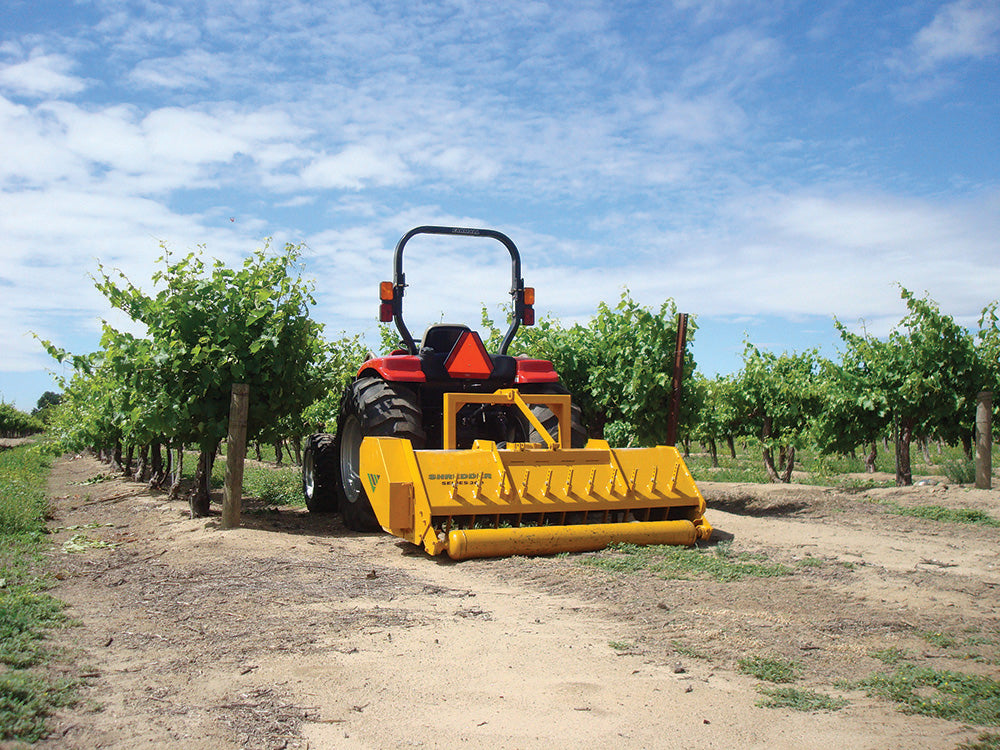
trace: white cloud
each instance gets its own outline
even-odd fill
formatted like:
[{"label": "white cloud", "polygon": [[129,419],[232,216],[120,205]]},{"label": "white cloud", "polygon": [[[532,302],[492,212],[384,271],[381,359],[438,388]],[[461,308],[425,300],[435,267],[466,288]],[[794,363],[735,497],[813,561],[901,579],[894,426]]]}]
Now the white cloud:
[{"label": "white cloud", "polygon": [[199,49],[191,49],[177,56],[152,58],[144,60],[137,64],[129,74],[129,79],[140,86],[157,88],[183,90],[203,89],[233,72],[222,56]]},{"label": "white cloud", "polygon": [[22,62],[8,64],[0,67],[0,88],[18,95],[33,97],[61,96],[77,94],[87,88],[84,79],[71,75],[71,71],[76,67],[74,59],[61,54],[45,54],[36,50],[32,52],[29,58]]},{"label": "white cloud", "polygon": [[905,101],[926,101],[940,96],[956,86],[962,69],[961,64],[989,59],[1000,53],[1000,7],[995,0],[956,0],[941,7],[930,22],[917,32],[908,46],[891,54],[886,63],[888,70],[898,78],[889,85],[897,96]]},{"label": "white cloud", "polygon": [[380,186],[397,185],[407,182],[411,177],[404,161],[385,144],[379,146],[366,144],[357,144],[348,146],[336,154],[319,156],[300,171],[304,186],[312,188],[359,189],[366,186]]},{"label": "white cloud", "polygon": [[931,69],[945,62],[967,58],[982,59],[996,54],[1000,46],[1000,6],[993,0],[958,0],[942,7],[931,22],[917,33],[912,46],[918,67],[923,70]]}]

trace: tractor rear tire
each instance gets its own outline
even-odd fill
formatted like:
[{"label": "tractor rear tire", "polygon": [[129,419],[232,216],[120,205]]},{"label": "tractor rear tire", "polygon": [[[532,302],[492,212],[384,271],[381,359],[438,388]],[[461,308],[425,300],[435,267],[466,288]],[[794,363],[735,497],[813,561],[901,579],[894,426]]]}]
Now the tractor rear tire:
[{"label": "tractor rear tire", "polygon": [[330,513],[337,510],[337,496],[335,491],[334,472],[336,457],[334,450],[335,435],[320,433],[309,436],[306,442],[302,463],[302,477],[303,493],[308,510],[312,513]]},{"label": "tractor rear tire", "polygon": [[[573,403],[571,409],[571,438],[569,448],[585,448],[588,438],[588,433],[582,419],[582,412],[577,404]],[[549,408],[543,405],[530,405],[530,409],[535,417],[549,433],[552,438],[558,438],[558,418]],[[560,383],[551,383],[531,386],[523,386],[519,389],[526,394],[542,394],[569,395],[569,391]],[[530,424],[526,424],[528,438],[528,442],[544,442],[542,437]]]},{"label": "tractor rear tire", "polygon": [[381,528],[373,510],[360,475],[360,446],[363,438],[369,436],[406,438],[410,441],[414,449],[422,449],[426,441],[421,410],[415,393],[406,386],[372,377],[358,379],[348,387],[342,400],[335,443],[335,490],[345,526],[353,531],[375,531]]}]

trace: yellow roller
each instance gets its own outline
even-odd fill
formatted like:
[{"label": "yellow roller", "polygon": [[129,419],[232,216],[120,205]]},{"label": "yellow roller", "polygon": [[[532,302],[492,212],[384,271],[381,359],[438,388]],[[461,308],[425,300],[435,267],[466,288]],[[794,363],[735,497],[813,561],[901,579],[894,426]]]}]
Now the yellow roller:
[{"label": "yellow roller", "polygon": [[670,521],[572,525],[564,526],[455,530],[448,534],[447,554],[453,559],[460,560],[469,558],[517,555],[533,556],[563,552],[581,552],[601,549],[614,542],[642,545],[659,544],[693,545],[699,537],[699,529],[689,520]]},{"label": "yellow roller", "polygon": [[[414,450],[408,439],[367,437],[361,443],[360,466],[362,482],[381,526],[390,533],[424,547],[432,556],[445,552],[454,559],[512,555],[531,555],[600,549],[613,542],[690,545],[711,535],[711,527],[704,518],[705,502],[676,448],[668,447],[612,449],[605,441],[592,440],[582,449],[562,449],[560,438],[546,440],[548,445],[510,444],[501,449],[491,441],[476,441],[471,449],[455,450],[452,433],[445,431],[445,450]],[[445,426],[465,403],[515,403],[530,421],[536,421],[526,403],[546,403],[561,418],[569,413],[569,396],[525,396],[509,389],[492,394],[446,394]]]}]

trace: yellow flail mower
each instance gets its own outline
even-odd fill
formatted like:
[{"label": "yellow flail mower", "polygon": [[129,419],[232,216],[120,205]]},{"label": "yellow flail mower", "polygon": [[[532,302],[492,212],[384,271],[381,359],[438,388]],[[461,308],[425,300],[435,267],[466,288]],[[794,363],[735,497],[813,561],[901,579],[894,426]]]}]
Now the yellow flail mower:
[{"label": "yellow flail mower", "polygon": [[[454,559],[596,550],[613,543],[690,545],[710,537],[712,529],[704,517],[705,503],[679,453],[671,446],[613,449],[603,440],[587,439],[580,415],[550,362],[506,354],[520,324],[534,324],[534,289],[524,287],[517,248],[506,235],[492,230],[424,226],[409,231],[396,245],[394,281],[380,284],[380,321],[395,322],[405,347],[387,356],[367,360],[343,396],[335,435],[317,434],[308,438],[303,463],[303,485],[307,506],[313,513],[339,510],[348,529],[383,530],[422,547],[433,556],[445,552]],[[464,325],[431,325],[418,345],[402,321],[403,247],[416,234],[486,237],[500,241],[511,253],[514,318],[495,355],[488,353],[479,335]]]}]

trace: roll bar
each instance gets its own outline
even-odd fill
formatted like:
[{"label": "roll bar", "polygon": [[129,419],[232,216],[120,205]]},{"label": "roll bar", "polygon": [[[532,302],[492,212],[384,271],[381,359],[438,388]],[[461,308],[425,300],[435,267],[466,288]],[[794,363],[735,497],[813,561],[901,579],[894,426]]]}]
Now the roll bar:
[{"label": "roll bar", "polygon": [[503,244],[510,253],[512,264],[512,284],[510,293],[514,300],[514,315],[510,326],[503,338],[498,354],[505,355],[521,323],[525,321],[524,281],[521,277],[521,268],[519,251],[511,239],[501,232],[487,229],[434,226],[419,226],[407,232],[398,242],[395,248],[394,257],[393,293],[391,302],[392,310],[392,318],[410,354],[418,354],[418,347],[402,318],[402,300],[406,286],[403,268],[403,252],[406,244],[413,237],[420,234],[444,235],[491,238]]}]

